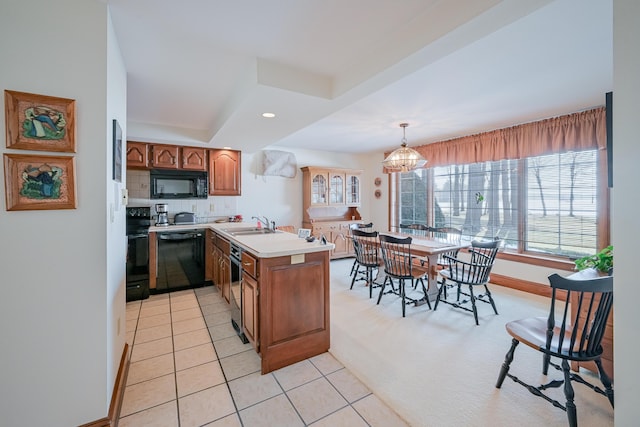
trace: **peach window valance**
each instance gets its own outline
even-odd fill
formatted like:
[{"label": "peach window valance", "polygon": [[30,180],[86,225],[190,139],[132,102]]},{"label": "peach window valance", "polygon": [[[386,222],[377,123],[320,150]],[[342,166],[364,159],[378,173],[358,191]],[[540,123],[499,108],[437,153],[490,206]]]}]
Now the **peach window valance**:
[{"label": "peach window valance", "polygon": [[[443,166],[457,164],[466,164],[507,159],[516,159],[568,151],[579,151],[589,149],[606,149],[606,115],[604,106],[585,111],[487,132],[414,147],[428,161],[427,167]],[[385,157],[390,153],[385,153]]]}]

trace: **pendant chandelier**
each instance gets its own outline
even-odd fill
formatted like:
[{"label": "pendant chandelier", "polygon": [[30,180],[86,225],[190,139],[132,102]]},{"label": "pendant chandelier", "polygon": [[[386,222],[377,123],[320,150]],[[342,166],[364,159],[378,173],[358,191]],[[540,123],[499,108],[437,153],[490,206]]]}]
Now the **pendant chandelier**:
[{"label": "pendant chandelier", "polygon": [[406,127],[410,124],[406,123],[401,123],[399,126],[403,128],[403,135],[401,147],[395,150],[388,156],[385,159],[382,163],[384,167],[394,172],[405,172],[425,167],[427,161],[417,151],[407,146],[406,133]]}]

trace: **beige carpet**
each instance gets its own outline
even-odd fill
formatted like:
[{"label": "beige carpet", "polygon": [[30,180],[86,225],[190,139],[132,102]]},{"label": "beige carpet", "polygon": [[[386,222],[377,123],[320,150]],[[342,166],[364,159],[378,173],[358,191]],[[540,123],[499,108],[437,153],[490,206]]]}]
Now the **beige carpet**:
[{"label": "beige carpet", "polygon": [[[368,299],[368,289],[359,281],[351,291],[349,273],[353,259],[331,261],[331,353],[412,426],[561,426],[569,424],[564,411],[529,393],[525,388],[506,378],[501,390],[495,388],[496,379],[511,341],[504,328],[506,322],[528,316],[547,316],[548,299],[497,286],[491,288],[500,315],[495,315],[487,303],[478,307],[480,325],[476,326],[472,314],[443,304],[434,312],[425,305],[417,307],[407,306],[407,316],[402,319],[400,299],[394,295],[384,295],[380,305],[376,305],[378,289],[374,289],[374,299]],[[579,425],[583,427],[613,426],[613,410],[605,397],[580,384],[574,384]],[[547,382],[541,374],[542,356],[522,343],[516,351],[510,372],[532,385]],[[562,388],[551,390],[550,394],[564,404]],[[562,379],[562,373],[550,367],[549,377]],[[586,373],[584,377],[601,386],[598,380]]]}]

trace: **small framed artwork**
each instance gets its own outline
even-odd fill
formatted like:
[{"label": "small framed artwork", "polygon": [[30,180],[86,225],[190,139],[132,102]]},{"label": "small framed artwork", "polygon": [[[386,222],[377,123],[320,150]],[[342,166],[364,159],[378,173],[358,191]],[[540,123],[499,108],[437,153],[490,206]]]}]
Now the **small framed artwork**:
[{"label": "small framed artwork", "polygon": [[68,156],[49,156],[4,154],[4,168],[6,207],[8,211],[29,210],[76,209],[76,199],[75,158]]},{"label": "small framed artwork", "polygon": [[112,175],[112,179],[117,182],[122,182],[122,131],[117,120],[115,118],[113,121],[113,158]]},{"label": "small framed artwork", "polygon": [[377,189],[376,189],[374,193],[375,198],[378,199],[382,196],[381,190]]},{"label": "small framed artwork", "polygon": [[381,178],[380,177],[376,177],[374,181],[374,185],[376,186],[380,186],[382,182]]},{"label": "small framed artwork", "polygon": [[301,238],[306,238],[310,236],[311,235],[311,231],[310,229],[300,228],[298,230],[298,237]]},{"label": "small framed artwork", "polygon": [[58,152],[76,152],[75,131],[75,100],[13,91],[5,90],[6,148],[19,149]]}]

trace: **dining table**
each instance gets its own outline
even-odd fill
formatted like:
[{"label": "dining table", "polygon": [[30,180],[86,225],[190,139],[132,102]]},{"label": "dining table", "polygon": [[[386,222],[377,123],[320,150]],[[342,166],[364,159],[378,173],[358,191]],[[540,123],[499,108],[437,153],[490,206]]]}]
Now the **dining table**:
[{"label": "dining table", "polygon": [[[416,306],[424,304],[427,302],[425,298],[429,298],[431,302],[435,301],[438,293],[437,279],[438,273],[438,258],[441,254],[456,250],[465,249],[471,246],[470,242],[462,242],[455,244],[437,239],[423,236],[417,236],[405,233],[395,232],[390,231],[378,233],[396,237],[403,238],[410,237],[412,238],[410,250],[413,258],[426,263],[428,267],[427,282],[427,295],[423,298],[416,301]],[[384,269],[380,268],[376,281],[380,279],[384,280]]]}]

